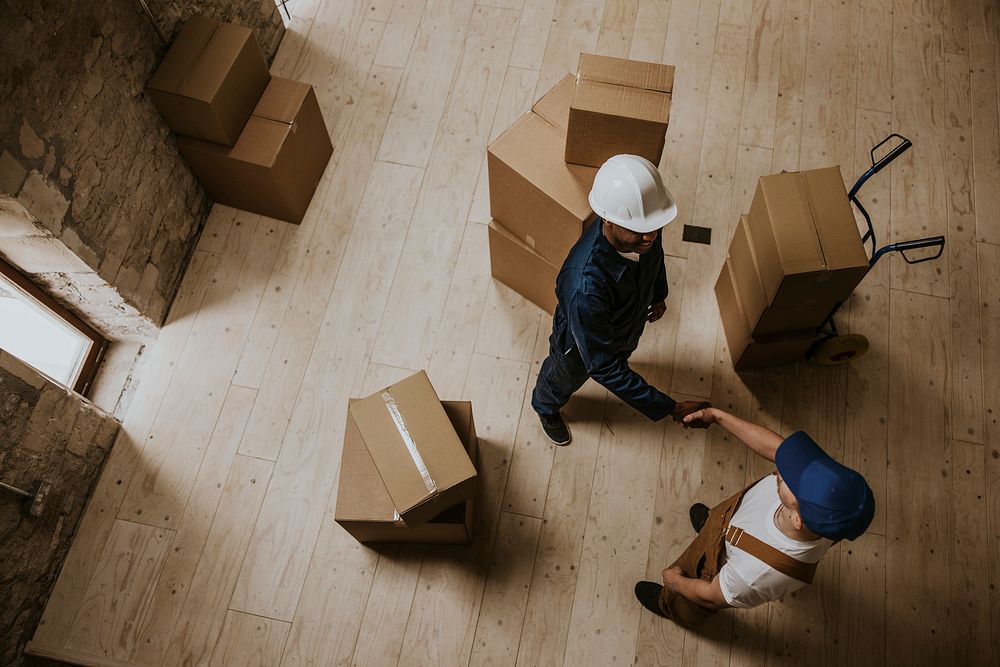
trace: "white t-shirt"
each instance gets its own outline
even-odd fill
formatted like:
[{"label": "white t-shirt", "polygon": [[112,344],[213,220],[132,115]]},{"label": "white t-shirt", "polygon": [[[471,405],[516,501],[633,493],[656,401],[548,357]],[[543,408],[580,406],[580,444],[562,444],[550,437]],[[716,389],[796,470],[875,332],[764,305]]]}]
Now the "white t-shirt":
[{"label": "white t-shirt", "polygon": [[[792,539],[780,532],[775,522],[775,514],[781,502],[777,492],[776,476],[769,475],[752,487],[745,495],[730,524],[741,528],[748,533],[786,554],[806,563],[817,563],[832,544],[831,540],[824,538],[805,542]],[[730,606],[745,608],[754,607],[770,601],[777,600],[806,585],[780,572],[742,550],[725,542],[727,559],[718,576],[723,596]]]},{"label": "white t-shirt", "polygon": [[637,263],[640,261],[640,255],[635,252],[630,252],[626,253],[618,252],[624,258]]}]

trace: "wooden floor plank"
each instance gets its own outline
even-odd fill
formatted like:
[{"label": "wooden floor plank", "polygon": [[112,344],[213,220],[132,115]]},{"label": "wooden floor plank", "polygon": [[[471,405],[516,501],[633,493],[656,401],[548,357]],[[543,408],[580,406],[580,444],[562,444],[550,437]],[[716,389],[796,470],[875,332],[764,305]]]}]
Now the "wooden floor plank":
[{"label": "wooden floor plank", "polygon": [[548,37],[557,0],[525,0],[520,13],[517,31],[511,53],[509,63],[513,67],[539,71],[542,65]]},{"label": "wooden floor plank", "polygon": [[772,167],[775,172],[783,170],[793,171],[799,169],[799,157],[802,135],[802,119],[810,11],[811,0],[785,0],[784,15],[782,29],[782,45],[775,117],[774,153]]},{"label": "wooden floor plank", "polygon": [[862,109],[886,112],[892,112],[892,28],[893,4],[892,0],[861,0],[861,14],[858,50],[858,75],[857,106]]},{"label": "wooden floor plank", "polygon": [[947,133],[948,157],[945,170],[948,181],[948,246],[951,296],[952,390],[950,418],[952,437],[970,442],[984,443],[983,376],[979,306],[979,271],[975,232],[974,188],[976,184],[972,143],[969,139],[973,134],[969,64],[967,57],[948,54],[945,58],[947,109]]},{"label": "wooden floor plank", "polygon": [[587,522],[598,447],[601,435],[607,390],[593,382],[587,382],[567,406],[565,414],[574,433],[571,446],[556,449],[544,510],[545,520],[541,531],[517,660],[517,665],[563,665],[563,655],[570,639],[568,633],[575,592],[582,545]]},{"label": "wooden floor plank", "polygon": [[[732,206],[734,179],[738,148],[739,122],[747,54],[747,28],[720,23],[716,37],[707,101],[713,112],[705,121],[705,139],[702,144],[693,221],[697,226],[710,227],[720,238],[729,238],[727,233],[735,218]],[[684,299],[682,306],[676,357],[685,360],[675,368],[672,387],[677,392],[705,397],[712,392],[712,361],[715,350],[714,336],[716,308],[714,301],[714,286],[725,256],[726,244],[717,242],[711,246],[697,245],[689,250]]]},{"label": "wooden floor plank", "polygon": [[396,0],[392,3],[390,15],[374,60],[375,65],[400,68],[406,67],[427,0]]},{"label": "wooden floor plank", "polygon": [[956,664],[979,665],[989,664],[996,639],[987,623],[969,623],[970,618],[986,619],[990,617],[990,589],[982,585],[982,573],[989,572],[989,549],[990,533],[982,527],[988,526],[987,495],[984,449],[981,445],[954,440],[951,447],[952,459],[951,476],[954,517],[954,528],[949,557],[951,580],[948,588],[950,629],[946,633],[952,645]]},{"label": "wooden floor plank", "polygon": [[612,402],[608,407],[598,455],[569,631],[571,641],[567,642],[564,664],[572,665],[590,661],[600,664],[633,663],[640,608],[635,603],[632,586],[645,573],[649,547],[649,524],[639,518],[651,514],[655,501],[661,448],[665,422],[651,423],[645,416],[618,402]]},{"label": "wooden floor plank", "polygon": [[[913,17],[907,18],[896,16],[893,20],[893,119],[895,127],[907,129],[902,133],[913,141],[914,148],[895,161],[891,172],[893,199],[891,218],[891,241],[898,242],[930,236],[947,234],[947,194],[945,128],[937,119],[944,118],[946,101],[944,95],[927,96],[926,90],[945,90],[942,38],[926,21]],[[944,297],[951,296],[948,284],[948,253],[937,261],[913,265],[902,262],[893,262],[892,287]],[[919,69],[911,66],[915,58],[921,60],[922,65]]]},{"label": "wooden floor plank", "polygon": [[405,628],[412,606],[425,549],[422,545],[404,544],[400,545],[389,545],[379,549],[379,557],[360,626],[351,664],[360,667],[378,667],[398,664],[403,638],[400,628]]},{"label": "wooden floor plank", "polygon": [[[213,285],[206,294],[204,304],[196,317],[190,339],[176,363],[177,367],[144,449],[142,467],[135,475],[119,513],[120,518],[173,529],[177,527],[219,415],[248,330],[286,227],[285,223],[256,216],[239,216],[235,222],[236,228],[230,237]],[[206,368],[204,359],[212,359],[214,363]]]},{"label": "wooden floor plank", "polygon": [[[987,371],[984,375],[984,406],[986,417],[986,445],[985,449],[988,513],[987,535],[989,542],[989,576],[991,633],[995,638],[1000,632],[1000,374]],[[978,248],[981,288],[981,314],[984,369],[994,369],[1000,367],[1000,246],[980,242]],[[992,661],[1000,660],[1000,647],[994,641]]]},{"label": "wooden floor plank", "polygon": [[[511,126],[521,115],[529,110],[534,102],[538,76],[537,70],[531,70],[514,67],[508,67],[505,74],[503,85],[493,118],[489,141],[492,142]],[[488,224],[491,218],[490,209],[486,151],[483,147],[481,166],[469,215],[470,221]]]},{"label": "wooden floor plank", "polygon": [[551,22],[548,29],[543,58],[539,63],[540,72],[537,91],[538,95],[550,89],[567,74],[576,74],[580,53],[594,53],[596,49],[601,17],[603,12],[604,0],[556,0]]},{"label": "wooden floor plank", "polygon": [[671,103],[670,120],[665,138],[664,152],[659,165],[665,184],[676,201],[678,210],[677,217],[664,231],[664,247],[669,254],[682,257],[688,257],[689,244],[681,241],[684,224],[694,224],[696,193],[706,116],[719,9],[719,0],[707,0],[703,3],[674,2],[670,4],[665,45],[661,62],[675,66],[675,77]]},{"label": "wooden floor plank", "polygon": [[456,399],[462,395],[473,353],[487,290],[491,281],[488,263],[488,229],[483,225],[468,222],[463,238],[432,355],[426,371],[440,398],[447,400]]},{"label": "wooden floor plank", "polygon": [[[739,141],[741,145],[769,148],[774,146],[775,116],[782,47],[782,20],[784,16],[784,1],[755,0],[752,4],[752,14],[750,18],[750,35],[745,87],[743,93],[743,100]],[[752,3],[742,3],[748,6]]]},{"label": "wooden floor plank", "polygon": [[237,665],[248,667],[269,667],[279,663],[289,628],[289,623],[232,611],[227,611],[225,621],[211,658],[210,667],[225,667]]},{"label": "wooden floor plank", "polygon": [[606,0],[604,7],[604,13],[600,23],[600,29],[596,49],[596,54],[619,58],[628,58],[631,50],[631,41],[634,33],[638,9],[639,0]]},{"label": "wooden floor plank", "polygon": [[[141,616],[152,595],[156,576],[167,554],[175,532],[157,527],[117,520],[102,554],[100,566],[96,569],[81,603],[64,646],[92,655],[124,660],[135,650],[137,630],[133,620]],[[133,579],[142,583],[130,588],[127,595],[118,595]]]},{"label": "wooden floor plank", "polygon": [[450,95],[450,87],[458,65],[468,23],[473,11],[473,0],[427,0],[407,61],[397,98],[392,110],[378,152],[378,160],[428,167],[436,132]]},{"label": "wooden floor plank", "polygon": [[[698,429],[679,430],[672,438],[666,438],[660,463],[645,575],[645,580],[662,583],[662,570],[669,566],[684,550],[695,536],[689,518],[689,507],[696,502],[706,502],[701,493],[701,468],[707,431]],[[640,617],[635,664],[655,666],[681,663],[686,631],[676,624],[643,611]],[[676,396],[678,400],[690,397]]]},{"label": "wooden floor plank", "polygon": [[164,665],[198,664],[209,660],[226,617],[227,609],[243,557],[274,466],[272,462],[250,457],[237,456],[225,485],[210,531],[176,627],[170,641]]},{"label": "wooden floor plank", "polygon": [[276,336],[261,379],[260,390],[240,452],[247,455],[274,460],[278,457],[281,445],[306,367],[320,331],[323,314],[322,306],[330,296],[353,224],[367,184],[375,156],[374,141],[383,131],[399,80],[399,70],[384,68],[368,69],[374,44],[355,56],[360,60],[359,69],[368,74],[347,133],[349,148],[341,155],[326,195],[320,206],[316,229],[305,245],[286,309],[281,315]]},{"label": "wooden floor plank", "polygon": [[631,59],[649,62],[659,62],[662,56],[666,37],[670,7],[670,0],[639,0],[636,12],[635,26],[633,31],[630,50],[627,57]]},{"label": "wooden floor plank", "polygon": [[870,531],[851,544],[844,544],[840,550],[840,565],[841,571],[839,612],[838,664],[886,664],[885,620],[886,596],[886,537]]},{"label": "wooden floor plank", "polygon": [[359,389],[390,286],[391,267],[398,259],[421,177],[421,169],[380,162],[373,167],[368,193],[360,204],[354,228],[348,241],[342,271],[351,277],[335,285],[319,330],[317,344],[304,377],[276,467],[233,597],[232,609],[285,620],[293,618],[309,565],[310,555],[324,520],[324,510],[335,486],[348,397]]},{"label": "wooden floor plank", "polygon": [[489,135],[492,119],[504,77],[518,14],[507,10],[477,7],[473,12],[454,81],[414,213],[404,253],[397,267],[392,291],[373,354],[373,361],[404,367],[424,368],[430,360],[448,294],[450,278],[455,266],[484,145]]},{"label": "wooden floor plank", "polygon": [[884,505],[891,520],[886,525],[887,572],[886,641],[893,651],[893,659],[910,664],[934,664],[950,659],[947,644],[936,639],[948,632],[947,618],[927,610],[939,606],[941,593],[949,587],[947,546],[953,539],[954,531],[951,519],[953,510],[949,481],[951,440],[947,429],[948,303],[945,299],[893,290],[890,296],[890,335],[899,343],[889,365],[888,485]]},{"label": "wooden floor plank", "polygon": [[[172,546],[160,572],[152,598],[140,625],[134,660],[141,664],[158,664],[165,657],[169,641],[190,588],[231,468],[256,394],[253,390],[232,386],[226,396],[224,404],[183,515],[180,520]],[[141,585],[139,581],[132,581],[128,586]]]},{"label": "wooden floor plank", "polygon": [[996,244],[1000,242],[1000,155],[1000,103],[998,97],[1000,70],[997,53],[1000,48],[1000,37],[997,33],[1000,20],[995,4],[987,0],[979,0],[973,4],[973,15],[970,24],[970,63],[972,93],[974,166],[976,177],[975,189],[976,233],[978,240]]},{"label": "wooden floor plank", "polygon": [[541,523],[541,519],[503,512],[500,517],[489,576],[486,583],[476,629],[470,665],[514,665],[516,659]]}]

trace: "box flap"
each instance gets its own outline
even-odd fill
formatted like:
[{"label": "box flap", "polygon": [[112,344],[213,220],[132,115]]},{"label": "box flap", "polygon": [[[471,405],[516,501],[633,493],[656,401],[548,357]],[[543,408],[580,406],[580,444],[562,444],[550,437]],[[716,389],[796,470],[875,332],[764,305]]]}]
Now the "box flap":
[{"label": "box flap", "polygon": [[352,403],[349,409],[396,510],[401,514],[465,480],[475,477],[476,472],[425,372],[422,371],[366,398]]},{"label": "box flap", "polygon": [[554,127],[566,133],[568,126],[569,109],[573,98],[576,82],[576,78],[568,73],[564,78],[537,101],[533,105],[531,110],[545,120]]},{"label": "box flap", "polygon": [[761,176],[758,186],[763,194],[782,269],[785,274],[822,270],[825,266],[825,261],[815,226],[812,221],[813,216],[805,188],[805,183],[798,172]]},{"label": "box flap", "polygon": [[563,158],[565,151],[565,135],[533,112],[528,112],[517,121],[488,147],[489,152],[527,180],[579,220],[586,220],[591,214],[588,196],[597,168],[564,163]]},{"label": "box flap", "polygon": [[735,279],[728,256],[725,261],[715,286],[715,292],[726,339],[731,354],[735,358],[742,354],[750,340],[750,330],[746,323],[746,316],[735,287]]},{"label": "box flap", "polygon": [[868,259],[858,230],[839,166],[800,172],[804,190],[807,194],[812,212],[813,219],[824,257],[826,268],[832,270],[856,267],[867,267]]},{"label": "box flap", "polygon": [[768,306],[768,301],[758,267],[758,261],[750,240],[747,216],[743,215],[735,228],[729,251],[728,263],[733,273],[735,289],[742,304],[748,327],[752,330]]},{"label": "box flap", "polygon": [[664,93],[672,93],[675,69],[673,66],[654,63],[581,53],[578,65],[578,79],[625,86]]},{"label": "box flap", "polygon": [[311,88],[308,84],[284,78],[272,76],[268,85],[265,89],[252,114],[254,116],[288,124],[294,122]]},{"label": "box flap", "polygon": [[616,116],[632,118],[664,124],[668,123],[671,95],[653,91],[599,82],[580,80],[577,84],[572,103],[572,109]]},{"label": "box flap", "polygon": [[147,84],[148,88],[176,93],[193,65],[202,54],[220,24],[202,16],[193,16],[185,24],[166,53],[161,63]]}]

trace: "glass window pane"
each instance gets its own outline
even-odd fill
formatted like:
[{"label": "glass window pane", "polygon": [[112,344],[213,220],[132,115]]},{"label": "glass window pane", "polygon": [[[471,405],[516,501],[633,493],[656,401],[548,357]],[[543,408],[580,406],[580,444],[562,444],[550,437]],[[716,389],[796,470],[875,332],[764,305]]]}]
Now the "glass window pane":
[{"label": "glass window pane", "polygon": [[5,277],[0,274],[0,347],[55,380],[69,387],[74,386],[92,344],[91,340],[63,321]]}]

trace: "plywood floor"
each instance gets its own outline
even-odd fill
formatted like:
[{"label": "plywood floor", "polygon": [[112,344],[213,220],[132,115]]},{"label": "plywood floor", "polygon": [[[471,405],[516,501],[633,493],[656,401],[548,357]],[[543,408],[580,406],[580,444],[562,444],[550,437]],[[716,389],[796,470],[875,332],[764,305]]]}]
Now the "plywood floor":
[{"label": "plywood floor", "polygon": [[[1000,141],[998,115],[1000,12],[994,0],[483,0],[293,0],[293,19],[273,71],[315,85],[336,152],[301,227],[215,207],[111,456],[35,637],[36,645],[145,665],[255,665],[1000,664]],[[879,508],[870,533],[827,554],[815,585],[775,605],[717,616],[702,634],[685,632],[642,611],[631,595],[635,580],[656,577],[692,536],[685,513],[691,501],[717,502],[767,469],[720,431],[686,432],[669,423],[650,423],[591,382],[569,406],[575,443],[559,450],[543,440],[527,399],[546,347],[550,318],[489,277],[484,146],[574,66],[581,50],[676,64],[677,82],[662,171],[682,210],[666,237],[670,294],[666,318],[648,329],[634,362],[643,374],[678,397],[700,397],[786,432],[805,428],[831,452],[869,476]],[[840,317],[842,329],[867,334],[873,350],[848,368],[822,369],[806,366],[737,376],[732,369],[711,291],[732,228],[762,173],[839,164],[851,180],[868,165],[868,149],[891,130],[908,135],[915,147],[863,189],[883,242],[941,233],[949,242],[940,261],[910,266],[891,256],[869,275]],[[332,521],[347,397],[363,395],[417,369],[427,369],[442,398],[472,400],[482,444],[483,495],[474,546],[365,548]],[[684,223],[712,227],[712,245],[688,245],[679,239]]]}]

